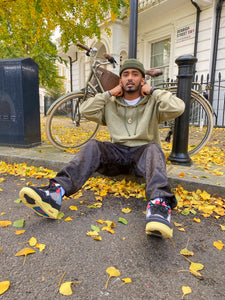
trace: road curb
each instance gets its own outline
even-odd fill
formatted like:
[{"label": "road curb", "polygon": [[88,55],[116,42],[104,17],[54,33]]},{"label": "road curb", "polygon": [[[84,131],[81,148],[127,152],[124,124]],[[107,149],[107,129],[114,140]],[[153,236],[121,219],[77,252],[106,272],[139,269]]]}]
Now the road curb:
[{"label": "road curb", "polygon": [[[24,162],[28,165],[38,167],[42,166],[46,168],[51,170],[58,171],[64,167],[68,163],[71,158],[65,158],[65,162],[46,159],[37,158],[23,157],[23,156],[0,154],[0,160],[4,161],[9,164],[18,163],[24,163]],[[171,186],[171,188],[176,188],[179,184],[186,190],[191,191],[195,191],[198,189],[207,191],[209,194],[224,198],[225,192],[225,187],[213,184],[191,180],[187,180],[182,178],[179,178],[168,175],[168,179]],[[117,180],[121,180],[125,178],[127,181],[131,180],[140,183],[145,183],[144,179],[140,177],[136,177],[132,175],[119,175],[113,177]],[[98,173],[94,173],[93,176],[103,176]]]}]

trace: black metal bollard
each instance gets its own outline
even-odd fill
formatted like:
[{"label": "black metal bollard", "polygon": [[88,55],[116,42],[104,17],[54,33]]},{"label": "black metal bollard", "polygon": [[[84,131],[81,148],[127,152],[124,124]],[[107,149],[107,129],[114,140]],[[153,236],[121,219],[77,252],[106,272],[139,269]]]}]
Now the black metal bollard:
[{"label": "black metal bollard", "polygon": [[197,61],[197,58],[191,55],[185,55],[177,58],[175,62],[178,66],[178,82],[177,97],[181,99],[185,102],[185,110],[183,114],[175,120],[175,124],[173,138],[173,142],[172,151],[168,158],[172,163],[176,164],[187,165],[191,165],[192,161],[188,154],[188,146],[189,124],[189,117],[191,94],[192,82],[194,66]]}]

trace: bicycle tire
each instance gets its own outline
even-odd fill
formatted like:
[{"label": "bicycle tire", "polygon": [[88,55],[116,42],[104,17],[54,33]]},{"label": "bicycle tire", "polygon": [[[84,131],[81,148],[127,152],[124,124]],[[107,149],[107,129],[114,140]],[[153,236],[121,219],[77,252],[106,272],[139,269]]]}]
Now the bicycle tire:
[{"label": "bicycle tire", "polygon": [[78,127],[74,118],[78,112],[79,106],[81,102],[87,99],[93,95],[88,94],[84,100],[84,92],[80,91],[81,92],[76,92],[65,95],[58,99],[53,106],[48,114],[46,122],[46,134],[48,139],[52,145],[61,150],[65,150],[79,148],[86,144],[90,139],[94,138],[99,128],[99,124],[88,120],[84,117],[80,118],[80,123]]},{"label": "bicycle tire", "polygon": [[[189,118],[189,126],[188,149],[188,153],[190,157],[197,153],[206,145],[210,138],[213,130],[213,110],[211,104],[200,94],[194,90],[191,90],[191,98]],[[177,88],[172,87],[167,89],[175,95],[177,91]]]}]

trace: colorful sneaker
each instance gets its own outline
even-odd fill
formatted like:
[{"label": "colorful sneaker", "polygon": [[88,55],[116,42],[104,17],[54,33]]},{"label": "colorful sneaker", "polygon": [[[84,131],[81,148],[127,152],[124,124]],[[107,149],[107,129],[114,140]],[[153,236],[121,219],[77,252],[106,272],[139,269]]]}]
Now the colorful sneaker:
[{"label": "colorful sneaker", "polygon": [[62,197],[63,197],[61,188],[59,184],[54,182],[52,182],[49,186],[36,188],[37,187],[24,187],[20,192],[20,197],[23,203],[30,208],[37,214],[46,218],[57,219],[58,214],[61,207]]},{"label": "colorful sneaker", "polygon": [[165,201],[161,198],[157,198],[155,199],[150,201],[147,206],[146,215],[146,222],[147,220],[146,229],[146,234],[160,237],[165,238],[172,238],[173,234],[173,230],[170,222],[171,216],[171,207],[167,205]]}]

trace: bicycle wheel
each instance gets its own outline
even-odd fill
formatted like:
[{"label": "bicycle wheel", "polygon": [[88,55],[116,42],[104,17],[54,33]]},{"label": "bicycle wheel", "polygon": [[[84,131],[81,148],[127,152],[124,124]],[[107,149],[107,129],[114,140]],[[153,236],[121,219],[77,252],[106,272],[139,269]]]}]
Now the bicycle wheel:
[{"label": "bicycle wheel", "polygon": [[[200,94],[193,90],[191,92],[191,98],[189,118],[189,128],[188,147],[188,151],[189,157],[199,152],[206,144],[210,138],[213,130],[213,110],[210,103]],[[176,94],[177,90],[176,88],[168,88],[174,94]]]},{"label": "bicycle wheel", "polygon": [[99,124],[88,120],[80,116],[80,104],[91,96],[88,94],[84,101],[84,92],[78,92],[76,93],[71,93],[60,98],[56,102],[49,114],[47,118],[46,125],[46,132],[48,140],[57,148],[62,150],[78,148],[82,146],[95,136],[98,130]]},{"label": "bicycle wheel", "polygon": [[212,133],[214,124],[213,117],[213,111],[211,106],[204,97],[193,90],[191,94],[191,101],[189,117],[189,149],[188,154],[191,156],[197,153],[206,145],[210,138]]}]

